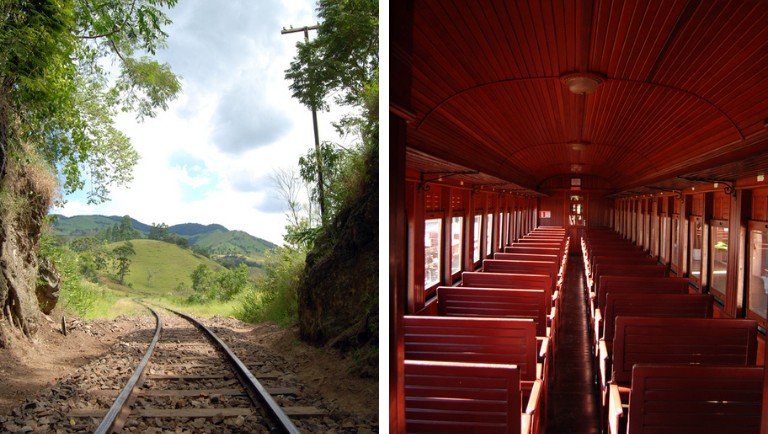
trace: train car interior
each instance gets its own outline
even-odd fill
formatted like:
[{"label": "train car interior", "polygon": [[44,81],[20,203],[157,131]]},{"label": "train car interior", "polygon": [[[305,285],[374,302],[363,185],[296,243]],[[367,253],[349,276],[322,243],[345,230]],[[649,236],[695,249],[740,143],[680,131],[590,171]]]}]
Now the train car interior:
[{"label": "train car interior", "polygon": [[478,1],[398,0],[390,2],[389,220],[389,432],[622,433],[665,432],[743,432],[768,434],[768,378],[765,372],[768,313],[768,0],[482,0]]}]

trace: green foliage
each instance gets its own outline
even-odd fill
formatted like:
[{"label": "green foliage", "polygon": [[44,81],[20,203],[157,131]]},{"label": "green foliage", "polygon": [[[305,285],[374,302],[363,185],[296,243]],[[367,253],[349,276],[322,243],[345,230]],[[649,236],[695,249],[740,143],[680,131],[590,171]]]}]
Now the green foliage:
[{"label": "green foliage", "polygon": [[[297,43],[297,54],[286,73],[294,97],[308,107],[322,110],[328,108],[326,97],[334,94],[336,104],[358,107],[361,111],[345,117],[333,126],[341,136],[352,135],[360,139],[353,147],[345,148],[326,141],[321,144],[319,151],[312,150],[299,159],[300,175],[309,191],[311,202],[319,205],[318,166],[318,153],[321,161],[324,196],[324,222],[331,222],[345,204],[360,194],[369,170],[370,154],[378,151],[378,95],[379,91],[378,38],[378,0],[318,0],[318,16],[322,19],[316,39]],[[287,201],[291,212],[286,241],[294,247],[310,248],[323,228],[317,228],[311,206],[307,208],[308,214],[300,217],[296,213],[300,208],[295,200],[295,189],[285,174],[277,174],[279,193]]]},{"label": "green foliage", "polygon": [[114,260],[113,267],[120,283],[124,283],[124,279],[130,270],[131,259],[128,257],[136,255],[133,245],[130,241],[126,241],[121,245],[113,248]]},{"label": "green foliage", "polygon": [[284,327],[294,324],[297,318],[297,287],[304,267],[306,255],[305,251],[292,249],[287,247],[278,247],[270,252],[267,256],[264,272],[253,290],[246,292],[243,297],[243,304],[236,314],[237,318],[249,322],[273,321]]},{"label": "green foliage", "polygon": [[[65,192],[69,193],[84,187],[86,176],[90,181],[89,201],[96,203],[106,200],[111,187],[129,182],[138,157],[127,137],[115,128],[113,118],[119,109],[136,112],[139,118],[154,116],[156,108],[165,109],[168,102],[180,92],[180,83],[168,66],[159,64],[143,54],[152,54],[165,43],[167,37],[161,27],[170,23],[161,9],[173,7],[177,0],[108,0],[97,2],[85,0],[4,0],[0,5],[3,22],[0,38],[0,123],[5,127],[13,125],[10,140],[0,142],[2,156],[10,154],[8,147],[16,146],[20,143],[31,143],[45,160],[59,172]],[[118,72],[116,78],[110,75],[112,70],[102,67],[111,60]]]},{"label": "green foliage", "polygon": [[379,35],[378,28],[379,4],[378,0],[318,0],[318,15],[321,21],[316,39],[306,42],[299,42],[297,46],[298,52],[286,73],[286,77],[291,83],[290,88],[295,98],[308,107],[322,110],[328,108],[324,101],[328,94],[336,91],[338,104],[360,106],[365,85],[371,82],[378,69]]},{"label": "green foliage", "polygon": [[189,297],[189,301],[196,302],[206,302],[212,300],[227,301],[245,289],[248,285],[249,268],[244,264],[234,269],[227,269],[214,273],[206,265],[200,264],[192,273],[190,277],[192,281],[192,287],[194,294]]},{"label": "green foliage", "polygon": [[60,300],[65,308],[71,309],[84,317],[92,308],[97,298],[97,293],[92,286],[84,282],[79,272],[79,260],[78,255],[66,246],[60,245],[54,237],[43,235],[40,240],[40,250],[39,254],[40,258],[48,258],[56,267],[59,271],[61,278],[61,288],[59,294]]}]

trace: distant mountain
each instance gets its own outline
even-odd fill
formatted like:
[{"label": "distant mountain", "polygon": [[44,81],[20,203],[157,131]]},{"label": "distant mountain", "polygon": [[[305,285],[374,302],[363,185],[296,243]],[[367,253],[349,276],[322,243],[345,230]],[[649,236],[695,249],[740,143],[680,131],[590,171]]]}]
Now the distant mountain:
[{"label": "distant mountain", "polygon": [[[231,231],[219,224],[204,225],[195,223],[187,223],[169,226],[169,233],[178,235],[189,240],[190,245],[201,247],[207,249],[215,254],[228,255],[228,254],[250,256],[259,255],[276,246],[272,243],[239,230]],[[94,236],[107,228],[118,224],[122,220],[122,216],[106,216],[94,215],[66,217],[59,215],[53,215],[53,235],[68,238],[73,238],[87,236]],[[151,226],[131,218],[133,227],[147,237]]]}]

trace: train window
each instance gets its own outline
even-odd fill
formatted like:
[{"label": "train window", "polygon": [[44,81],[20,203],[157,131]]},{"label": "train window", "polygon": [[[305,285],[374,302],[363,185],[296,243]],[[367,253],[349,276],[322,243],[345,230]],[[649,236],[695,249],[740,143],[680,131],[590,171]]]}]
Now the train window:
[{"label": "train window", "polygon": [[764,222],[750,222],[749,229],[749,261],[748,298],[747,302],[748,312],[748,316],[759,320],[764,327],[766,323],[766,311],[768,308],[768,223]]},{"label": "train window", "polygon": [[493,230],[492,232],[493,224],[493,214],[490,213],[486,215],[486,255],[489,256],[492,254],[493,246]]},{"label": "train window", "polygon": [[655,214],[651,217],[650,238],[650,250],[652,256],[658,258],[659,256],[659,216]]},{"label": "train window", "polygon": [[500,212],[499,215],[498,225],[498,229],[499,233],[497,239],[497,249],[502,251],[503,245],[506,221],[503,218],[503,212]]},{"label": "train window", "polygon": [[705,244],[704,239],[704,229],[701,217],[691,217],[690,228],[690,278],[697,287],[702,288],[703,282],[703,267],[706,251],[702,248]]},{"label": "train window", "polygon": [[451,274],[453,275],[461,271],[462,263],[462,246],[463,224],[463,216],[453,216],[451,224]]},{"label": "train window", "polygon": [[480,251],[481,231],[482,219],[481,215],[474,215],[474,228],[473,235],[474,233],[473,244],[473,262],[477,263],[481,260]]},{"label": "train window", "polygon": [[424,242],[425,250],[425,289],[429,289],[434,286],[440,283],[441,245],[441,238],[442,218],[434,218],[425,220],[425,238]]},{"label": "train window", "polygon": [[710,292],[724,300],[727,284],[728,243],[728,222],[723,220],[711,220],[711,233],[710,250],[711,254],[710,261]]},{"label": "train window", "polygon": [[660,233],[659,240],[660,238],[659,253],[660,259],[662,263],[667,264],[669,263],[669,241],[670,217],[665,215],[661,217],[661,222]]},{"label": "train window", "polygon": [[679,229],[680,220],[678,215],[673,215],[671,221],[671,254],[670,261],[671,269],[678,275],[682,274],[679,269],[680,238],[680,233]]}]

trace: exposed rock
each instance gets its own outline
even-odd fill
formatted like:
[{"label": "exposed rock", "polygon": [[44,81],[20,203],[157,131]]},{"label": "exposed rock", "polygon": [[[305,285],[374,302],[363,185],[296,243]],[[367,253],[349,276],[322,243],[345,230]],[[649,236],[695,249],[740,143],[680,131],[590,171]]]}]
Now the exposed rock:
[{"label": "exposed rock", "polygon": [[36,288],[36,294],[41,311],[47,315],[55,308],[59,297],[59,291],[61,284],[61,278],[54,264],[48,258],[44,258],[40,263],[38,269],[38,276]]},{"label": "exposed rock", "polygon": [[339,212],[327,230],[319,236],[312,251],[307,255],[305,274],[298,291],[299,295],[299,325],[301,338],[316,345],[330,345],[347,352],[355,352],[355,357],[360,359],[360,372],[367,375],[377,375],[378,304],[378,156],[375,151],[369,161],[370,172],[362,194],[357,201]]},{"label": "exposed rock", "polygon": [[[36,293],[39,241],[47,212],[51,205],[56,191],[56,179],[42,163],[33,163],[34,159],[23,146],[17,146],[14,150],[20,157],[5,160],[5,172],[0,179],[0,199],[2,203],[0,210],[0,345],[7,345],[10,332],[14,327],[28,336],[35,334],[40,324],[41,315]],[[1,144],[7,150],[5,142]]]}]

